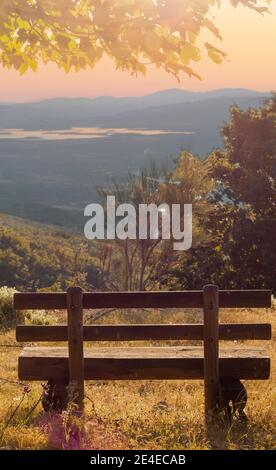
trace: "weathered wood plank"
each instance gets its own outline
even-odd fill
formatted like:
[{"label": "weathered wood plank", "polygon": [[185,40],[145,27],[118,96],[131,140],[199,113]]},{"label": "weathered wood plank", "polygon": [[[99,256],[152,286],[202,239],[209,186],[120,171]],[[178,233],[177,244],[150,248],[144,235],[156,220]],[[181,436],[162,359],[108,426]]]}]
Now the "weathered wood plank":
[{"label": "weathered wood plank", "polygon": [[[193,346],[189,345],[187,346],[129,346],[115,346],[93,346],[85,348],[84,352],[84,356],[89,358],[91,357],[99,359],[104,358],[173,358],[177,357],[186,358],[188,357],[203,358],[203,348],[200,346]],[[236,358],[243,357],[241,358],[257,357],[255,358],[268,357],[265,348],[252,346],[246,347],[236,346],[226,347],[220,349],[220,357],[223,358],[227,357]],[[20,357],[40,357],[44,356],[53,357],[63,357],[68,358],[68,350],[66,347],[50,346],[43,347],[33,346],[26,346],[21,352]]]},{"label": "weathered wood plank", "polygon": [[272,290],[219,290],[219,307],[222,308],[271,308],[271,302]]},{"label": "weathered wood plank", "polygon": [[[127,324],[120,324],[118,325],[84,325],[83,330],[83,337],[84,341],[112,341],[167,340],[203,340],[203,324],[135,324],[131,325]],[[16,339],[20,342],[27,342],[68,341],[68,330],[67,325],[55,325],[51,326],[31,325],[18,325],[16,328]],[[219,324],[219,340],[271,340],[271,324]]]},{"label": "weathered wood plank", "polygon": [[[124,292],[88,293],[84,294],[84,308],[175,308],[203,308],[203,291],[169,291],[165,292]],[[246,307],[271,307],[271,291],[267,290],[234,290],[230,291],[219,291],[219,306],[223,308]]]},{"label": "weathered wood plank", "polygon": [[[138,292],[109,292],[83,293],[83,308],[87,309],[108,308],[203,308],[203,292],[199,291]],[[223,290],[219,292],[219,306],[223,308],[235,308],[252,307],[267,308],[271,307],[271,290],[237,290],[227,291]],[[66,309],[66,293],[16,293],[14,296],[14,306],[16,310],[29,309]]]},{"label": "weathered wood plank", "polygon": [[39,310],[56,309],[61,309],[65,310],[67,306],[66,297],[66,293],[45,293],[14,293],[14,307],[16,310],[33,309]]},{"label": "weathered wood plank", "polygon": [[[90,348],[85,351],[84,368],[84,379],[89,380],[131,380],[154,379],[203,379],[204,375],[203,360],[203,349],[199,347],[153,347],[143,348],[139,347],[117,348]],[[69,376],[67,348],[56,348],[50,347],[46,348],[28,347],[23,350],[19,358],[19,380],[42,380],[68,378]],[[234,348],[221,349],[219,363],[221,378],[259,379],[268,379],[270,372],[270,360],[264,348]]]}]

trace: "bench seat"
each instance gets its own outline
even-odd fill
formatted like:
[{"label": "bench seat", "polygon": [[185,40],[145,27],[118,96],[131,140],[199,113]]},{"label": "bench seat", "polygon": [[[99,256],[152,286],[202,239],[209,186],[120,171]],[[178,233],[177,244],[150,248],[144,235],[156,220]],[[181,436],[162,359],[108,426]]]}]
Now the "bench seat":
[{"label": "bench seat", "polygon": [[[84,350],[84,379],[89,380],[132,380],[155,379],[204,379],[203,360],[203,348],[198,346],[175,346],[173,347],[92,347]],[[19,356],[19,379],[28,381],[43,380],[68,380],[69,376],[68,365],[68,349],[64,347],[25,347]],[[221,348],[219,354],[219,366],[221,379],[229,378],[262,380],[270,378],[270,359],[265,349],[260,347],[236,347]]]}]

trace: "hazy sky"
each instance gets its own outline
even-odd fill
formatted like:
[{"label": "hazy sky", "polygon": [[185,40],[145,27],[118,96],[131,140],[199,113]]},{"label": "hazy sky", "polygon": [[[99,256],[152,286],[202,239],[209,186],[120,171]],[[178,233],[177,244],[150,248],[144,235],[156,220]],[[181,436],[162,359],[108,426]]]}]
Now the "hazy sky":
[{"label": "hazy sky", "polygon": [[100,95],[124,96],[129,95],[141,95],[163,89],[180,87],[189,90],[199,91],[227,87],[244,87],[264,91],[276,90],[276,1],[272,0],[271,15],[262,16],[253,11],[241,7],[234,9],[224,0],[223,5],[216,13],[216,22],[224,39],[222,43],[213,39],[212,35],[204,33],[200,41],[208,41],[226,51],[230,60],[218,66],[205,58],[200,63],[194,63],[194,69],[202,76],[202,81],[191,79],[183,75],[179,84],[175,78],[162,71],[150,68],[146,76],[133,77],[126,73],[116,71],[112,63],[107,59],[103,59],[94,70],[88,70],[77,73],[71,71],[68,75],[53,65],[41,66],[36,73],[29,72],[21,77],[16,71],[8,71],[0,67],[0,101],[25,101],[53,97],[68,96],[66,97],[81,96],[94,97]]}]

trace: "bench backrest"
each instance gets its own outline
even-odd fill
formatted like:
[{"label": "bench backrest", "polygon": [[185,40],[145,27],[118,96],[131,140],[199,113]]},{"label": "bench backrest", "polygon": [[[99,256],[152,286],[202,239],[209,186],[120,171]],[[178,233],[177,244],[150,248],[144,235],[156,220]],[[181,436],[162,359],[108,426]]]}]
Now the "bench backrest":
[{"label": "bench backrest", "polygon": [[[196,308],[203,309],[204,290],[197,291],[141,292],[108,292],[82,293],[82,309],[113,308]],[[130,324],[120,325],[83,325],[83,341],[89,341],[173,340],[203,340],[203,324]],[[223,308],[271,308],[271,290],[221,290],[218,294],[218,307]],[[39,310],[66,310],[68,293],[16,293],[14,297],[14,306],[16,310],[34,309]],[[271,339],[271,324],[240,324],[219,324],[219,340],[260,340]],[[32,341],[36,342],[55,341],[68,341],[68,325],[39,326],[20,325],[16,329],[17,341]]]}]

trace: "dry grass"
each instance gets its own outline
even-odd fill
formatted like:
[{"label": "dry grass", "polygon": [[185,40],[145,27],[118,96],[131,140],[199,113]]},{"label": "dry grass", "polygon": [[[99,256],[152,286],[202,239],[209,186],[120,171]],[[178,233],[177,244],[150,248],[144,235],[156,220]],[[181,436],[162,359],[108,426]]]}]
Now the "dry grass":
[{"label": "dry grass", "polygon": [[[85,415],[80,420],[70,410],[59,416],[44,413],[40,403],[41,385],[37,383],[29,383],[30,391],[17,383],[17,359],[21,348],[8,346],[15,344],[14,330],[0,335],[0,346],[0,380],[5,379],[16,383],[0,381],[0,447],[22,449],[77,448],[104,449],[132,448],[139,449],[270,449],[275,448],[275,430],[276,426],[275,405],[276,390],[273,379],[276,359],[275,340],[261,343],[268,348],[272,362],[272,373],[269,381],[246,381],[249,399],[246,411],[249,419],[247,425],[236,420],[230,425],[220,425],[207,437],[204,427],[203,398],[203,383],[194,381],[97,382],[86,383],[86,396]],[[225,311],[221,313],[221,321],[254,322],[269,322],[276,326],[275,314],[275,310],[259,310]],[[169,316],[169,321],[183,321],[183,314],[172,312]],[[164,321],[165,315],[159,312],[156,318],[150,318],[151,321]],[[191,321],[191,314],[185,320]],[[109,321],[116,321],[116,317]]]}]

